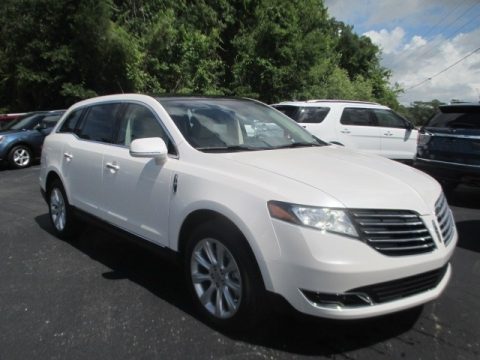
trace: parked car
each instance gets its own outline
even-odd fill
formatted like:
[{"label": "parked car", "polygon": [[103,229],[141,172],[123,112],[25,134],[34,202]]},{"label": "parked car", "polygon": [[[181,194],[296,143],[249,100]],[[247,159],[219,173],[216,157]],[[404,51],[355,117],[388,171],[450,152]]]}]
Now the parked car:
[{"label": "parked car", "polygon": [[460,182],[480,186],[480,104],[455,104],[441,106],[439,112],[421,128],[418,143],[418,152],[415,162],[415,166],[435,177],[441,182],[447,191],[452,191]]},{"label": "parked car", "polygon": [[10,122],[5,128],[0,131],[0,162],[8,162],[13,168],[24,168],[30,166],[33,160],[40,157],[42,146],[45,136],[49,133],[65,111],[63,110],[58,110],[54,111],[42,111],[29,113]]},{"label": "parked car", "polygon": [[415,155],[418,131],[414,129],[413,124],[396,113],[389,108],[376,103],[369,102],[338,100],[311,100],[309,101],[302,101],[284,102],[272,105],[275,108],[292,118],[314,135],[323,140],[335,144],[342,145],[348,148],[360,150],[368,153],[380,155],[391,159],[412,161]]},{"label": "parked car", "polygon": [[0,114],[0,130],[7,126],[8,123],[16,119],[21,116],[25,115],[25,113],[10,113],[8,114]]},{"label": "parked car", "polygon": [[48,204],[51,223],[56,234],[62,238],[73,238],[77,233],[78,218],[92,220],[128,233],[130,237],[164,249],[183,262],[186,281],[196,309],[207,321],[223,329],[247,323],[265,310],[267,291],[282,296],[298,311],[316,316],[338,319],[352,319],[376,316],[414,307],[437,298],[445,289],[451,274],[450,260],[457,241],[457,233],[452,215],[438,183],[423,172],[396,162],[330,145],[317,139],[292,120],[267,105],[248,99],[196,97],[157,97],[124,94],[101,97],[83,101],[72,106],[45,141],[40,174],[40,188]]}]

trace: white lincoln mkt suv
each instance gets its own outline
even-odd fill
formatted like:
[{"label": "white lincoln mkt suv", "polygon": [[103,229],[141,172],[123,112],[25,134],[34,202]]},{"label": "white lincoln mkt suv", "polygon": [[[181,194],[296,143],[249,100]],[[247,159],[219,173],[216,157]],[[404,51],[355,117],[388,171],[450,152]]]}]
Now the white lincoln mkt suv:
[{"label": "white lincoln mkt suv", "polygon": [[457,241],[455,223],[439,184],[429,176],[412,168],[387,159],[354,152],[319,141],[291,119],[265,104],[246,99],[197,97],[153,97],[142,95],[127,94],[101,97],[79,102],[70,108],[44,143],[41,165],[40,186],[48,205],[53,229],[59,237],[68,238],[75,234],[79,218],[90,218],[128,232],[130,236],[172,251],[183,261],[187,282],[196,308],[205,319],[219,327],[235,327],[255,317],[265,300],[266,291],[280,295],[298,311],[315,316],[337,319],[355,319],[381,315],[417,306],[437,298],[445,288],[451,275],[450,259]]}]

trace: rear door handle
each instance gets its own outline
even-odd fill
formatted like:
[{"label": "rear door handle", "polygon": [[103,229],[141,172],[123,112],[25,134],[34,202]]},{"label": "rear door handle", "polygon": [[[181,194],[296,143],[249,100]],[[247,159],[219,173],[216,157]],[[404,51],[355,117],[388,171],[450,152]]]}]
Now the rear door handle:
[{"label": "rear door handle", "polygon": [[393,132],[392,134],[390,131],[386,131],[388,132],[384,133],[385,136],[393,136]]},{"label": "rear door handle", "polygon": [[106,163],[106,168],[107,168],[111,170],[113,171],[111,172],[117,172],[120,168],[120,166],[116,164],[112,163]]},{"label": "rear door handle", "polygon": [[66,160],[69,161],[73,159],[73,155],[69,153],[65,152],[63,155]]},{"label": "rear door handle", "polygon": [[347,134],[351,133],[350,130],[346,129],[344,129],[339,132],[346,134]]}]

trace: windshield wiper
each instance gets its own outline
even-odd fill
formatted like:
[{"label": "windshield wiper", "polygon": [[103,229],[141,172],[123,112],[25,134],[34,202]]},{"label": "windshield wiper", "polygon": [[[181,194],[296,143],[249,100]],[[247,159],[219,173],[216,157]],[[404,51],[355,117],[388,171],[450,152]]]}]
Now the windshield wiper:
[{"label": "windshield wiper", "polygon": [[196,149],[200,151],[209,152],[226,152],[245,151],[250,151],[263,150],[263,148],[251,147],[246,146],[242,145],[231,145],[229,146],[222,146],[202,147],[197,147]]},{"label": "windshield wiper", "polygon": [[289,148],[304,147],[313,147],[324,146],[321,144],[316,143],[298,142],[292,142],[294,143],[283,145],[277,146],[271,149]]}]

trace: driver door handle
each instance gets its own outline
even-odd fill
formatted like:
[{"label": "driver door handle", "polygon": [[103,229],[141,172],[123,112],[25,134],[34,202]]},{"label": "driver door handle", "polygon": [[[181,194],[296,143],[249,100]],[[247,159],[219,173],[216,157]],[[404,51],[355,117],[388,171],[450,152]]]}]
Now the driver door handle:
[{"label": "driver door handle", "polygon": [[107,168],[111,170],[113,171],[111,172],[117,172],[120,168],[120,166],[116,164],[112,163],[106,163],[106,168]]},{"label": "driver door handle", "polygon": [[350,134],[351,132],[351,131],[347,129],[344,129],[339,132],[346,134]]},{"label": "driver door handle", "polygon": [[63,155],[66,160],[69,161],[73,159],[73,155],[67,152],[66,151]]}]

